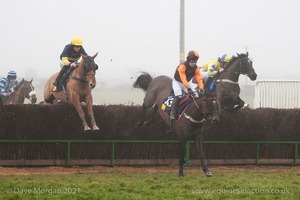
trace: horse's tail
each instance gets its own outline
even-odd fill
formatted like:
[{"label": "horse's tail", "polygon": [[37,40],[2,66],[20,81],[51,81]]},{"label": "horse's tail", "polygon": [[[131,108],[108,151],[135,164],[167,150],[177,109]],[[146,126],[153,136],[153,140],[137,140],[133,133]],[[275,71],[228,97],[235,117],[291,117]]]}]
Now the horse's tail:
[{"label": "horse's tail", "polygon": [[145,91],[146,91],[149,85],[152,80],[152,78],[150,74],[146,72],[141,72],[143,73],[139,76],[138,77],[134,83],[133,82],[133,87],[135,88],[139,88],[144,90]]}]

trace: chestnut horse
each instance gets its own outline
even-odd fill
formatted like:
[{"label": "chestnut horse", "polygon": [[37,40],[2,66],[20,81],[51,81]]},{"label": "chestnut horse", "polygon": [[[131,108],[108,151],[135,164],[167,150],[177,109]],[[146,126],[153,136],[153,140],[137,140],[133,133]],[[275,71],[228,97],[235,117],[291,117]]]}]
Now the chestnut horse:
[{"label": "chestnut horse", "polygon": [[24,104],[25,98],[29,99],[31,103],[36,103],[37,99],[36,92],[34,91],[34,87],[32,84],[33,79],[29,80],[31,81],[24,80],[24,77],[14,88],[14,92],[10,95],[5,97],[1,97],[3,98],[3,104]]},{"label": "chestnut horse", "polygon": [[50,103],[52,104],[55,100],[59,100],[63,102],[69,103],[73,105],[78,113],[82,123],[84,131],[91,130],[91,128],[88,126],[84,111],[81,106],[81,102],[85,102],[90,120],[92,126],[92,130],[99,130],[99,129],[94,118],[93,105],[93,100],[91,92],[96,85],[96,81],[95,74],[98,67],[94,60],[98,53],[93,56],[88,56],[82,55],[82,59],[78,65],[71,73],[70,78],[67,83],[63,91],[53,92],[53,83],[58,74],[58,73],[53,74],[48,80],[44,88],[44,98],[46,103]]},{"label": "chestnut horse", "polygon": [[149,74],[144,72],[144,73],[140,75],[134,83],[133,87],[142,89],[146,92],[143,104],[143,114],[141,118],[144,121],[138,124],[148,124],[154,117],[157,110],[162,118],[172,129],[178,137],[179,141],[179,176],[183,176],[183,168],[185,161],[185,147],[187,142],[192,139],[195,141],[196,150],[201,162],[202,168],[206,176],[212,176],[212,174],[209,170],[205,159],[203,147],[203,133],[206,129],[208,123],[218,123],[220,119],[219,116],[219,107],[217,101],[214,97],[210,98],[202,97],[199,98],[193,97],[193,102],[190,103],[182,115],[182,117],[175,121],[173,119],[170,124],[169,116],[161,109],[156,108],[160,108],[165,98],[166,98],[172,93],[172,78],[165,76],[159,76],[153,79]]}]

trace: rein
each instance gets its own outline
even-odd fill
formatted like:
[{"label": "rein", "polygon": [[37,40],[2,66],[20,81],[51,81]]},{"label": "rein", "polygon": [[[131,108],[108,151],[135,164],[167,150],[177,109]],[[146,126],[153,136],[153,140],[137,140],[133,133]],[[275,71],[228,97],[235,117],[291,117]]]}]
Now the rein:
[{"label": "rein", "polygon": [[[81,83],[89,83],[89,82],[86,77],[86,68],[85,61],[81,61],[84,63],[79,63],[79,65],[76,67],[75,72],[76,70],[76,74],[75,76],[71,75],[70,74],[70,78],[77,81]],[[79,72],[78,67],[79,69],[80,64],[81,65],[81,72]],[[76,76],[78,73],[81,78],[79,78]],[[83,70],[83,74],[82,72]],[[94,74],[93,76],[95,76]]]},{"label": "rein", "polygon": [[[206,116],[208,112],[205,112],[204,109],[202,109],[202,113],[204,116],[202,120],[196,120],[194,119],[190,116],[184,112],[183,114],[183,118],[184,117],[194,123],[195,123],[199,124],[204,122],[206,121],[205,116]],[[197,102],[194,96],[192,94],[192,98],[194,103],[198,110],[199,108],[200,110],[200,107]],[[202,102],[206,100],[205,99],[208,99],[204,97],[199,97],[199,99],[204,99],[203,100],[201,100],[202,106],[201,104],[202,108],[204,107],[204,106]]]}]

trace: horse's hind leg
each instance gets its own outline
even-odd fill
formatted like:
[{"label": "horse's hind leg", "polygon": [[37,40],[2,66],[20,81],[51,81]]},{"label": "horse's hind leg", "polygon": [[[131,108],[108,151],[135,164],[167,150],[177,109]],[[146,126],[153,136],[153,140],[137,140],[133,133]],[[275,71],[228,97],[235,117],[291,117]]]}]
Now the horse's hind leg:
[{"label": "horse's hind leg", "polygon": [[154,119],[157,108],[155,105],[150,106],[146,106],[144,102],[142,108],[142,113],[139,120],[138,121],[136,125],[136,126],[140,127],[141,126],[146,127],[152,124],[152,123]]},{"label": "horse's hind leg", "polygon": [[144,111],[145,118],[143,119],[145,120],[143,124],[143,127],[146,127],[152,125],[154,120],[157,109],[157,107],[158,106],[154,105],[153,106],[145,110]]},{"label": "horse's hind leg", "polygon": [[146,108],[143,102],[142,108],[142,112],[140,117],[137,123],[136,124],[137,127],[139,127],[143,126],[145,119]]},{"label": "horse's hind leg", "polygon": [[211,177],[212,175],[212,174],[209,170],[208,168],[207,161],[205,158],[205,156],[203,144],[203,133],[204,127],[202,127],[201,133],[197,135],[196,135],[195,139],[195,143],[197,155],[199,155],[202,168],[206,176]]}]

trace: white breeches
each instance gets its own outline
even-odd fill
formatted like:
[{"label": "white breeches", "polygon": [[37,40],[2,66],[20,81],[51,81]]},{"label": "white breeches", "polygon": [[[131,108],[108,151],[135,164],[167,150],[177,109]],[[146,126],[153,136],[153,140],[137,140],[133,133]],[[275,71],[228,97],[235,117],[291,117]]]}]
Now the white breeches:
[{"label": "white breeches", "polygon": [[200,68],[200,72],[204,82],[205,82],[208,76],[208,73],[207,72],[203,72],[202,69],[203,68]]},{"label": "white breeches", "polygon": [[[175,96],[181,98],[183,96],[183,92],[185,93],[189,93],[188,92],[187,88],[183,85],[184,84],[180,82],[174,79],[173,78],[172,85],[172,86]],[[196,88],[198,87],[198,84],[192,83],[192,79],[189,82],[188,81],[189,85],[192,90],[192,91],[196,92]]]}]

